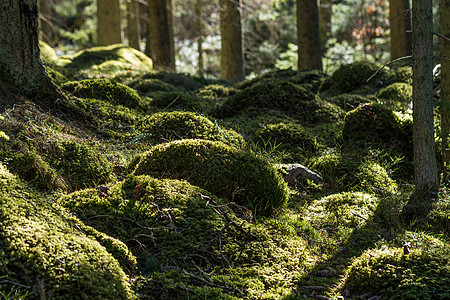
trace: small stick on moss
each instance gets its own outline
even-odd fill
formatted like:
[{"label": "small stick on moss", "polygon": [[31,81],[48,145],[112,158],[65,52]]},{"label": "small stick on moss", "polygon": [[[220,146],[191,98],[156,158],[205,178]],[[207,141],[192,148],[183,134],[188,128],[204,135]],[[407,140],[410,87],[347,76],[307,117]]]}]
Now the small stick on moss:
[{"label": "small stick on moss", "polygon": [[177,101],[180,97],[181,96],[177,96],[170,104],[166,106],[163,110],[166,110],[167,109]]},{"label": "small stick on moss", "polygon": [[206,272],[201,269],[194,261],[195,260],[191,260],[191,262],[197,270],[198,271],[200,272],[204,279],[205,279],[212,284],[213,284],[213,282],[211,278],[206,274]]},{"label": "small stick on moss", "polygon": [[25,288],[29,289],[32,287],[25,285],[15,282],[8,280],[2,280],[1,282],[0,280],[0,284],[7,283],[19,286]]},{"label": "small stick on moss", "polygon": [[401,57],[387,63],[382,66],[372,75],[366,80],[366,83],[370,81],[373,77],[375,77],[378,73],[379,72],[387,66],[396,62],[398,62],[398,61],[412,58],[412,55],[407,56]]}]

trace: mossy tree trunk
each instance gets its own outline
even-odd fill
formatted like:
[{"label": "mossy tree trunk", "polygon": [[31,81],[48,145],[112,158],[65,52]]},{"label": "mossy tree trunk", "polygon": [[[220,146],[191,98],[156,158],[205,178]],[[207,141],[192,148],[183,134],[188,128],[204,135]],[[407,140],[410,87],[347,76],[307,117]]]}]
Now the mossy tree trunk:
[{"label": "mossy tree trunk", "polygon": [[390,12],[389,16],[390,28],[390,55],[392,60],[403,57],[411,55],[412,51],[411,21],[411,12],[410,7],[409,0],[389,0]]},{"label": "mossy tree trunk", "polygon": [[417,0],[413,2],[412,15],[412,22],[413,30],[412,34],[413,44],[413,132],[414,158],[414,162],[416,190],[419,194],[438,191],[439,185],[435,151],[434,128],[433,97],[433,39],[432,30],[433,26],[432,5],[432,0]]},{"label": "mossy tree trunk", "polygon": [[51,94],[58,94],[56,86],[50,80],[40,59],[40,51],[38,38],[39,34],[38,29],[38,6],[36,0],[1,0],[0,5],[0,80],[16,87],[24,95],[33,98]]},{"label": "mossy tree trunk", "polygon": [[148,2],[148,6],[150,49],[151,57],[156,68],[172,70],[175,70],[175,65],[173,43],[173,32],[170,27],[172,24],[171,4],[166,0],[151,0]]},{"label": "mossy tree trunk", "polygon": [[219,0],[220,10],[220,31],[221,37],[220,70],[221,78],[235,82],[243,80],[245,76],[244,65],[243,42],[241,16],[242,0]]},{"label": "mossy tree trunk", "polygon": [[197,40],[198,62],[198,74],[200,77],[204,75],[203,54],[203,19],[202,4],[202,0],[196,0],[196,14],[195,12],[196,18],[197,36]]},{"label": "mossy tree trunk", "polygon": [[327,42],[331,36],[331,30],[332,26],[331,22],[332,10],[332,0],[320,0],[319,10],[318,14],[319,18],[319,26],[321,45],[322,51],[325,51]]},{"label": "mossy tree trunk", "polygon": [[441,99],[440,108],[441,122],[442,152],[444,163],[443,182],[447,182],[450,181],[450,147],[449,143],[450,127],[450,0],[440,0],[440,28],[441,32],[440,44],[441,66]]},{"label": "mossy tree trunk", "polygon": [[322,60],[321,62],[322,55],[320,37],[318,15],[318,9],[317,0],[297,0],[297,33],[298,55],[298,70],[322,70]]},{"label": "mossy tree trunk", "polygon": [[121,13],[120,0],[97,0],[97,33],[98,45],[102,46],[114,44],[118,43],[122,43]]},{"label": "mossy tree trunk", "polygon": [[127,0],[126,4],[127,6],[127,26],[128,42],[129,46],[135,49],[140,50],[140,37],[139,6],[137,0]]},{"label": "mossy tree trunk", "polygon": [[39,34],[40,32],[39,38],[46,43],[52,46],[53,46],[54,36],[53,32],[52,17],[52,12],[51,7],[50,0],[39,0],[38,2],[39,16]]}]

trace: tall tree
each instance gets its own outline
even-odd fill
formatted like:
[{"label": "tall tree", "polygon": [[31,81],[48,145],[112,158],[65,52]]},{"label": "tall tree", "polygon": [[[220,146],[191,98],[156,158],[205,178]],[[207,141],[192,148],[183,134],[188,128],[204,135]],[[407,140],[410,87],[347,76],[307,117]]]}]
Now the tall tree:
[{"label": "tall tree", "polygon": [[450,142],[449,138],[450,134],[450,0],[440,0],[440,28],[441,32],[440,44],[441,66],[441,101],[440,105],[441,125],[441,133],[444,165],[443,180],[445,182],[450,182]]},{"label": "tall tree", "polygon": [[39,27],[40,39],[50,45],[53,45],[54,35],[52,23],[52,12],[50,0],[39,0],[38,2],[39,16]]},{"label": "tall tree", "polygon": [[39,97],[46,94],[55,94],[57,90],[56,86],[50,80],[44,68],[40,59],[40,51],[38,39],[38,8],[36,0],[2,0],[0,3],[0,81],[5,82],[17,87],[25,95],[31,97]]},{"label": "tall tree", "polygon": [[220,70],[221,78],[235,82],[243,80],[245,76],[244,66],[243,43],[242,29],[241,16],[242,0],[219,0],[220,10],[220,24],[221,46],[221,53]]},{"label": "tall tree", "polygon": [[326,47],[327,41],[330,39],[331,35],[331,30],[332,26],[331,22],[332,12],[332,7],[333,1],[331,0],[320,0],[319,10],[318,14],[319,18],[319,26],[321,45],[322,50],[324,51]]},{"label": "tall tree", "polygon": [[434,134],[433,90],[433,27],[432,0],[417,0],[413,2],[412,13],[412,21],[413,59],[413,134],[414,156],[414,167],[416,190],[419,194],[433,192],[438,190],[439,186],[436,158]]},{"label": "tall tree", "polygon": [[137,0],[127,0],[126,4],[127,6],[127,27],[128,43],[130,47],[140,50],[140,28],[139,15],[140,17],[139,8],[139,4]]},{"label": "tall tree", "polygon": [[409,0],[389,0],[390,11],[389,15],[390,31],[390,55],[392,60],[403,57],[411,55],[412,51],[411,21],[411,12],[410,7]]},{"label": "tall tree", "polygon": [[152,0],[148,2],[148,8],[149,26],[151,55],[155,67],[170,70],[175,70],[175,63],[173,45],[173,31],[170,27],[172,24],[171,17],[172,19],[171,6],[169,0]]},{"label": "tall tree", "polygon": [[203,76],[203,72],[204,68],[203,63],[203,19],[202,4],[202,0],[196,0],[196,23],[197,31],[198,31],[197,35],[198,65],[198,74],[199,76]]},{"label": "tall tree", "polygon": [[297,0],[297,20],[298,66],[298,70],[322,70],[322,62],[321,60],[322,56],[318,18],[318,11],[317,0]]},{"label": "tall tree", "polygon": [[107,45],[119,43],[122,43],[121,13],[120,0],[97,0],[97,31],[98,45]]}]

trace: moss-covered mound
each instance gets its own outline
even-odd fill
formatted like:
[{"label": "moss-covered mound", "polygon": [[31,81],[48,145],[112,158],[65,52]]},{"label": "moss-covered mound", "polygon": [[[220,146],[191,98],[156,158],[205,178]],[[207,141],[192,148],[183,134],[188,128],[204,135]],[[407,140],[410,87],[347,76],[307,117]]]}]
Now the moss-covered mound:
[{"label": "moss-covered mound", "polygon": [[386,170],[382,166],[375,162],[367,161],[361,161],[361,158],[349,156],[338,153],[326,154],[318,158],[313,158],[311,169],[319,173],[327,184],[326,186],[333,192],[354,191],[363,191],[370,192],[381,195],[390,195],[395,194],[397,190],[395,182],[389,176]]},{"label": "moss-covered mound", "polygon": [[218,123],[214,123],[206,117],[190,112],[173,111],[175,112],[160,112],[144,118],[138,126],[138,130],[145,135],[145,138],[155,144],[182,139],[202,139],[214,141],[221,141],[227,144],[238,147],[242,147],[245,143],[242,136],[233,130],[229,130],[220,127]]},{"label": "moss-covered mound", "polygon": [[258,109],[266,108],[285,112],[290,116],[296,118],[302,124],[306,126],[313,126],[322,123],[334,122],[343,116],[343,111],[335,105],[321,99],[306,89],[286,81],[278,80],[271,80],[269,81],[261,81],[243,90],[225,101],[222,106],[217,109],[216,115],[220,117],[231,117],[251,107]]},{"label": "moss-covered mound", "polygon": [[142,101],[136,91],[127,86],[117,82],[115,80],[101,79],[89,79],[80,81],[68,82],[62,85],[61,88],[80,98],[93,98],[111,102],[112,103],[125,106],[132,108],[139,108],[143,106]]},{"label": "moss-covered mound", "polygon": [[342,134],[343,139],[351,144],[353,148],[355,145],[366,145],[371,144],[380,145],[383,147],[395,149],[407,155],[412,156],[412,123],[407,120],[402,120],[390,110],[379,104],[372,103],[368,104],[364,104],[346,114],[345,119],[345,123]]},{"label": "moss-covered mound", "polygon": [[276,145],[279,145],[278,150],[289,152],[289,158],[287,162],[301,162],[306,158],[316,155],[321,147],[316,138],[312,134],[299,124],[291,123],[279,123],[277,124],[269,124],[262,129],[257,136],[256,141],[264,143],[271,142]]},{"label": "moss-covered mound", "polygon": [[367,97],[355,94],[343,94],[339,95],[325,98],[326,99],[330,102],[335,104],[341,108],[346,111],[349,111],[354,109],[363,104],[370,103],[374,101],[372,100]]},{"label": "moss-covered mound", "polygon": [[134,81],[129,84],[132,88],[136,89],[139,93],[144,95],[151,96],[156,92],[169,92],[174,91],[177,89],[175,87],[158,79],[140,79]]},{"label": "moss-covered mound", "polygon": [[441,242],[432,246],[428,243],[420,242],[408,245],[412,248],[408,254],[404,254],[403,248],[371,249],[366,251],[359,257],[355,259],[348,272],[345,288],[349,290],[354,298],[363,294],[368,294],[386,299],[448,299],[450,296],[450,278],[448,275],[450,271],[450,246]]},{"label": "moss-covered mound", "polygon": [[152,95],[152,99],[150,101],[150,106],[158,110],[171,111],[177,110],[198,111],[204,111],[205,107],[204,103],[194,96],[190,94],[184,92],[176,91],[170,92],[157,92]]},{"label": "moss-covered mound", "polygon": [[134,172],[135,176],[145,174],[161,178],[187,179],[191,184],[202,187],[216,195],[249,207],[259,213],[271,213],[273,209],[281,207],[287,203],[288,197],[287,185],[275,169],[265,161],[253,155],[229,146],[223,143],[203,140],[180,140],[154,147],[143,155]]},{"label": "moss-covered mound", "polygon": [[[365,95],[366,94],[374,93],[376,89],[386,85],[392,81],[392,75],[385,68],[379,71],[379,65],[367,62],[355,62],[355,63],[343,65],[334,72],[332,76],[325,80],[320,88],[320,92],[330,95],[337,95],[357,91],[357,93]],[[370,78],[372,79],[368,82],[366,81]],[[365,86],[369,89],[364,88],[360,88]],[[372,78],[370,77],[376,73]]]},{"label": "moss-covered mound", "polygon": [[201,88],[206,85],[210,84],[210,82],[204,78],[196,77],[192,76],[188,74],[176,73],[172,73],[164,71],[157,72],[150,72],[143,75],[138,79],[157,79],[176,88],[178,90],[183,91],[192,92]]},{"label": "moss-covered mound", "polygon": [[[102,246],[95,240],[102,235],[93,229],[84,225],[63,210],[51,204],[41,196],[29,189],[4,167],[0,164],[0,283],[0,291],[3,296],[18,288],[28,293],[34,299],[54,298],[59,299],[127,299],[133,298],[129,285],[127,277],[116,259]],[[126,248],[119,240],[104,238],[111,250],[117,251],[122,246]],[[128,256],[132,265],[133,257]]]},{"label": "moss-covered mound", "polygon": [[407,110],[412,108],[412,87],[409,83],[398,82],[392,84],[381,90],[377,95],[379,102],[383,104],[384,106],[393,110]]}]

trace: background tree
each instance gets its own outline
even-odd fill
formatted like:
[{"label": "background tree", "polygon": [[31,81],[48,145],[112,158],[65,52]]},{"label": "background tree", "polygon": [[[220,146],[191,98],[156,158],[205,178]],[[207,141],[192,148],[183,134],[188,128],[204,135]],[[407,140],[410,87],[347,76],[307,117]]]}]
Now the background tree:
[{"label": "background tree", "polygon": [[411,55],[412,51],[411,24],[411,12],[410,7],[409,0],[390,0],[389,2],[390,14],[389,12],[390,34],[390,55],[392,60],[403,57]]},{"label": "background tree", "polygon": [[173,24],[171,20],[172,16],[171,5],[167,0],[154,0],[148,2],[148,9],[150,41],[150,52],[155,68],[162,68],[171,70],[175,70],[175,62],[173,44],[173,30],[169,27]]},{"label": "background tree", "polygon": [[53,45],[54,39],[54,31],[52,23],[52,12],[50,0],[39,0],[38,2],[39,16],[39,27],[40,39],[50,45]]},{"label": "background tree", "polygon": [[196,14],[195,12],[196,18],[196,22],[198,34],[197,40],[198,62],[198,74],[199,76],[203,76],[203,68],[204,70],[203,61],[203,20],[202,5],[202,1],[200,0],[196,0]]},{"label": "background tree", "polygon": [[140,15],[139,10],[139,6],[137,0],[127,0],[126,4],[127,6],[127,28],[128,42],[129,46],[134,48],[140,50],[140,24],[139,19]]},{"label": "background tree", "polygon": [[413,2],[412,15],[413,63],[413,134],[414,156],[414,169],[416,189],[419,195],[426,193],[438,191],[439,185],[436,158],[434,134],[433,91],[433,37],[432,33],[433,27],[432,0],[417,0]]},{"label": "background tree", "polygon": [[40,51],[38,37],[38,6],[36,0],[4,0],[0,2],[0,80],[17,87],[23,94],[29,97],[39,97],[46,94],[54,94],[56,91],[56,87],[49,78],[44,68],[40,59]]},{"label": "background tree", "polygon": [[449,143],[450,127],[450,0],[440,0],[440,29],[441,33],[440,44],[441,66],[441,101],[440,105],[441,125],[442,151],[444,163],[443,182],[449,182],[450,178],[450,147]]},{"label": "background tree", "polygon": [[108,45],[118,43],[122,43],[121,15],[120,0],[97,0],[97,33],[98,45]]},{"label": "background tree", "polygon": [[318,12],[319,22],[319,26],[321,45],[322,51],[325,51],[327,42],[331,36],[331,29],[332,25],[331,21],[332,13],[332,9],[333,1],[331,0],[320,0],[319,10]]},{"label": "background tree", "polygon": [[245,76],[244,69],[243,40],[241,18],[242,0],[219,0],[220,8],[220,25],[221,47],[220,58],[221,56],[220,65],[220,72],[221,78],[235,82],[243,80]]},{"label": "background tree", "polygon": [[322,56],[318,18],[318,11],[317,0],[297,0],[297,21],[298,67],[299,70],[322,70]]}]

